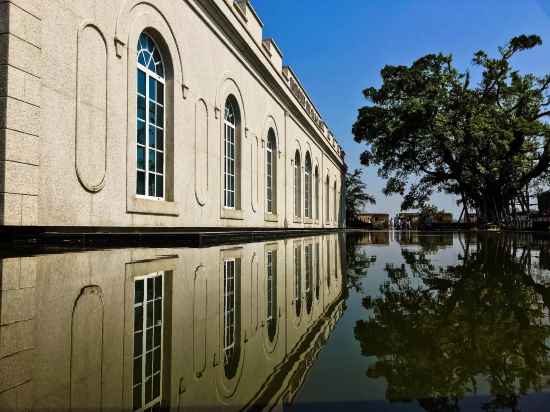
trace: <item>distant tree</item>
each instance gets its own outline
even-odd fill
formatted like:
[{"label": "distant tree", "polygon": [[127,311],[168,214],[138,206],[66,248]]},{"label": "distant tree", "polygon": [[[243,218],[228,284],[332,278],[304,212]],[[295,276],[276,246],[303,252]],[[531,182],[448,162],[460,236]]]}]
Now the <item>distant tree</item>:
[{"label": "distant tree", "polygon": [[550,115],[550,75],[540,77],[530,74],[524,75],[513,69],[510,61],[517,54],[543,44],[540,37],[523,35],[513,38],[505,47],[499,48],[499,56],[492,58],[482,51],[476,53],[472,63],[482,70],[480,83],[472,86],[469,72],[461,73],[453,65],[452,55],[430,54],[419,59],[410,66],[386,66],[381,73],[383,83],[380,88],[368,87],[363,94],[371,104],[360,109],[353,131],[356,142],[367,142],[368,148],[361,156],[361,162],[366,166],[379,164],[379,175],[387,180],[385,194],[397,193],[404,196],[403,209],[421,208],[436,190],[458,195],[462,204],[479,210],[481,220],[496,221],[504,218],[510,213],[512,201],[525,202],[525,189],[529,184],[548,180],[550,161],[550,125],[545,121]]},{"label": "distant tree", "polygon": [[346,220],[349,225],[353,225],[353,223],[357,221],[358,216],[367,204],[375,204],[376,202],[375,198],[367,192],[367,188],[362,179],[362,170],[356,169],[351,173],[346,173],[344,192],[346,207]]}]

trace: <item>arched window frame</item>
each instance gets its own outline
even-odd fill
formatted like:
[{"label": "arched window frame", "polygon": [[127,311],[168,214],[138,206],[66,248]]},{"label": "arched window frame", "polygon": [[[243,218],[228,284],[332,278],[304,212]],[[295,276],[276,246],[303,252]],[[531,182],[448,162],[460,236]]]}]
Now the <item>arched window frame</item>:
[{"label": "arched window frame", "polygon": [[328,175],[326,176],[325,189],[325,224],[329,224],[330,222],[330,179]]},{"label": "arched window frame", "polygon": [[299,150],[296,150],[294,158],[294,217],[299,220],[302,216],[302,204],[301,200],[302,196],[302,177],[301,162],[301,158]]},{"label": "arched window frame", "polygon": [[338,222],[338,202],[337,187],[337,183],[335,180],[333,187],[333,203],[334,201],[333,208],[333,220],[334,224],[337,224]]},{"label": "arched window frame", "polygon": [[167,135],[166,131],[167,101],[166,69],[162,50],[154,39],[147,32],[142,32],[139,38],[137,48],[137,107],[136,118],[137,122],[136,149],[136,195],[147,199],[160,200],[165,200],[167,195],[166,174],[167,153],[166,148]]},{"label": "arched window frame", "polygon": [[312,191],[313,187],[312,180],[312,164],[310,152],[306,152],[305,160],[304,175],[304,214],[307,219],[313,219],[313,213],[312,198],[313,200]]},{"label": "arched window frame", "polygon": [[277,150],[278,152],[276,135],[274,129],[270,128],[267,136],[266,155],[266,211],[268,214],[275,215],[277,214]]},{"label": "arched window frame", "polygon": [[223,208],[231,210],[241,210],[241,187],[240,183],[241,179],[241,137],[242,133],[241,126],[241,110],[237,98],[231,94],[226,97],[224,106],[223,129]]},{"label": "arched window frame", "polygon": [[319,194],[320,186],[319,169],[317,165],[315,168],[315,178],[314,176],[315,182],[315,201],[314,199],[315,205],[314,204],[315,211],[315,220],[320,220],[319,211],[320,198]]}]

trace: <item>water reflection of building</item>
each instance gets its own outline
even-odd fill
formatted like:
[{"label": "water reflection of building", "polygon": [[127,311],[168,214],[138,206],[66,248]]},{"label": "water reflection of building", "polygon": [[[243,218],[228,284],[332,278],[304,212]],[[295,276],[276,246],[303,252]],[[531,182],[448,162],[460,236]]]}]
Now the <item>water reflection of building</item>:
[{"label": "water reflection of building", "polygon": [[452,232],[431,233],[427,235],[420,232],[402,231],[397,231],[394,235],[397,242],[402,246],[406,246],[417,245],[423,247],[424,249],[428,249],[437,248],[435,249],[453,247],[454,237]]},{"label": "water reflection of building", "polygon": [[364,246],[373,245],[377,245],[388,246],[390,243],[390,232],[367,232],[362,234],[358,241],[358,245]]},{"label": "water reflection of building", "polygon": [[73,408],[144,410],[160,405],[187,410],[214,406],[233,411],[259,404],[274,406],[293,398],[342,312],[342,268],[340,240],[336,234],[322,237],[203,249],[143,249],[100,251],[8,259],[1,261],[2,297],[0,301],[0,404],[19,408],[59,410]]}]

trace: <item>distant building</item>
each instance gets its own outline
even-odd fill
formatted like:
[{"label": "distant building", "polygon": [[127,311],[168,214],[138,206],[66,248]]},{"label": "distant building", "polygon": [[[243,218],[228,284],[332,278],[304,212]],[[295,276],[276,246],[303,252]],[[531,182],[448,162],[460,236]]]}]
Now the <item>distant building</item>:
[{"label": "distant building", "polygon": [[[443,212],[439,212],[430,216],[426,224],[434,224],[438,225],[445,224],[449,224],[453,223],[453,217],[452,213]],[[401,222],[407,221],[412,227],[417,227],[420,223],[421,213],[411,213],[403,212],[398,214],[398,217]]]},{"label": "distant building", "polygon": [[373,228],[378,229],[385,229],[389,228],[390,219],[389,214],[379,213],[365,213],[358,216],[359,221],[367,225],[372,225]]}]

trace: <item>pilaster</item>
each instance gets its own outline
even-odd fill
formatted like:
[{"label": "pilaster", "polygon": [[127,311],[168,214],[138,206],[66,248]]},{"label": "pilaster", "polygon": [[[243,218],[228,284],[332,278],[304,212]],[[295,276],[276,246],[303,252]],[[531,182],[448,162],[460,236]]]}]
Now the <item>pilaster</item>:
[{"label": "pilaster", "polygon": [[41,34],[40,2],[28,0],[0,0],[0,225],[32,226],[38,224],[38,198],[40,155],[40,90]]}]

